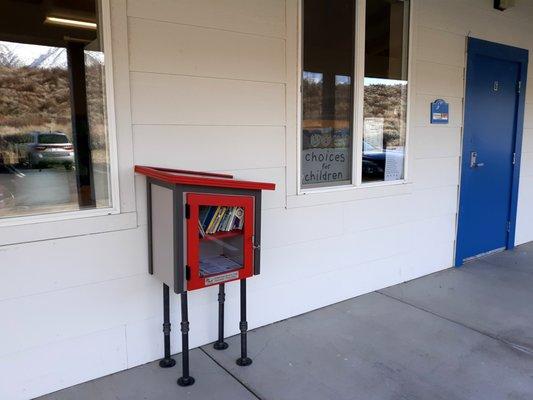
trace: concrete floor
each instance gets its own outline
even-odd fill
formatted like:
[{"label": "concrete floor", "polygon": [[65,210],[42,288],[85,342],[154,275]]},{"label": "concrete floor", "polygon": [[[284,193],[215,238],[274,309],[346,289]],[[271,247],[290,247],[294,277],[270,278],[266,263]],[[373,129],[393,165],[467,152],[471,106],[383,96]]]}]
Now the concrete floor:
[{"label": "concrete floor", "polygon": [[191,352],[191,373],[198,381],[189,388],[178,387],[175,382],[180,372],[179,365],[169,370],[162,370],[152,363],[70,388],[45,396],[40,400],[135,400],[198,399],[237,400],[241,399],[304,400],[453,400],[457,399],[496,400],[533,400],[533,243],[473,262],[460,269],[451,269],[347,301],[249,332],[249,349],[254,362],[250,367],[239,367],[234,364],[239,351],[239,337],[228,338],[230,346],[226,351],[216,351],[209,345]]}]

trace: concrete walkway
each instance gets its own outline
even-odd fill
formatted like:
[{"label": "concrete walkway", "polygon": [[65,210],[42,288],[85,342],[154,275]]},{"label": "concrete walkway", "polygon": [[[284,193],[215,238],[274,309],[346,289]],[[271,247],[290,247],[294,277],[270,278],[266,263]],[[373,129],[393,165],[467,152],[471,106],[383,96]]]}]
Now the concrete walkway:
[{"label": "concrete walkway", "polygon": [[196,385],[187,388],[178,387],[175,382],[179,372],[179,366],[164,371],[152,363],[70,388],[41,398],[41,400],[164,400],[168,399],[219,400],[261,399],[282,400],[453,400],[457,399],[496,400],[533,400],[533,243],[465,265],[462,269],[451,269],[347,301],[249,332],[250,355],[255,362],[245,369],[234,364],[240,347],[238,337],[229,338],[230,349],[222,352],[214,350],[210,345],[191,351],[191,372],[197,379]]}]

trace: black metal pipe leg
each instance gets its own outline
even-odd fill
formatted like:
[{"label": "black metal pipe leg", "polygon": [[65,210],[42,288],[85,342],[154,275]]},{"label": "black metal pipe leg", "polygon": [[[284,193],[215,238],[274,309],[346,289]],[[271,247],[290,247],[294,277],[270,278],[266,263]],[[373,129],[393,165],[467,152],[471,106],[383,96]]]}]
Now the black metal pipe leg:
[{"label": "black metal pipe leg", "polygon": [[168,368],[173,367],[176,363],[172,357],[171,359],[170,341],[171,324],[170,321],[170,308],[169,287],[165,284],[163,284],[163,295],[164,321],[163,325],[164,341],[164,358],[160,360],[159,365],[162,368]]},{"label": "black metal pipe leg", "polygon": [[224,350],[228,348],[228,344],[224,340],[224,313],[225,291],[225,284],[223,283],[219,285],[218,303],[219,303],[218,327],[218,340],[213,344],[214,349],[219,350]]},{"label": "black metal pipe leg", "polygon": [[246,319],[246,279],[242,279],[240,282],[240,294],[241,320],[239,325],[240,329],[241,345],[241,356],[236,360],[236,364],[240,366],[247,366],[252,364],[252,360],[247,355],[247,335],[248,325]]},{"label": "black metal pipe leg", "polygon": [[182,376],[177,381],[178,385],[183,386],[189,386],[195,383],[194,378],[189,375],[189,347],[188,334],[189,330],[188,311],[188,307],[187,292],[183,292],[181,295],[181,314],[182,320],[181,324],[182,340]]}]

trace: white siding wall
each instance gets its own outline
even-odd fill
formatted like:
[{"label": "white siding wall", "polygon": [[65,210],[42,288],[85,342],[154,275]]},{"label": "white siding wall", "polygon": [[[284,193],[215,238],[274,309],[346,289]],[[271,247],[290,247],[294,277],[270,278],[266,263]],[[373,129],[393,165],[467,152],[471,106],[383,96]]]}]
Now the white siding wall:
[{"label": "white siding wall", "polygon": [[[252,328],[452,266],[461,142],[464,55],[466,34],[533,50],[533,8],[519,5],[505,14],[491,10],[492,0],[438,0],[414,0],[410,158],[410,184],[299,197],[295,195],[296,142],[294,93],[296,0],[129,0],[125,8],[123,0],[112,0],[114,29],[120,29],[127,17],[128,42],[114,41],[116,54],[129,54],[133,154],[122,155],[134,163],[229,172],[241,178],[276,182],[278,190],[264,194],[262,274],[249,283],[249,321]],[[0,333],[0,399],[25,399],[157,359],[161,354],[161,284],[147,274],[146,219],[143,178],[136,177],[138,228],[127,230],[0,247],[0,314],[3,324]],[[533,90],[528,91],[517,234],[517,244],[533,240]],[[199,346],[216,338],[216,287],[190,295],[191,346]],[[451,120],[448,126],[429,126],[429,102],[442,97],[451,103]],[[237,284],[229,284],[227,300],[227,334],[238,333]],[[173,351],[179,351],[178,298],[173,296]],[[118,89],[127,94],[128,85],[120,84]]]}]

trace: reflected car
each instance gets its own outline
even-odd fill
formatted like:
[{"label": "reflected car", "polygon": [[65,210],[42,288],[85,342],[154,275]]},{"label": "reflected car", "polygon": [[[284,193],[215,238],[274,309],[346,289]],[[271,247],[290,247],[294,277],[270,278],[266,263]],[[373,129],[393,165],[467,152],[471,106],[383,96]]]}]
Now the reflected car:
[{"label": "reflected car", "polygon": [[364,141],[363,144],[363,163],[362,168],[363,176],[373,179],[384,179],[386,158],[398,158],[400,162],[403,162],[404,155],[402,150],[389,150],[381,148],[378,148]]},{"label": "reflected car", "polygon": [[24,142],[18,144],[19,149],[18,153],[22,163],[26,164],[29,168],[41,168],[52,165],[63,165],[67,170],[71,170],[74,165],[74,148],[72,144],[65,133],[59,132],[31,132],[25,136]]}]

